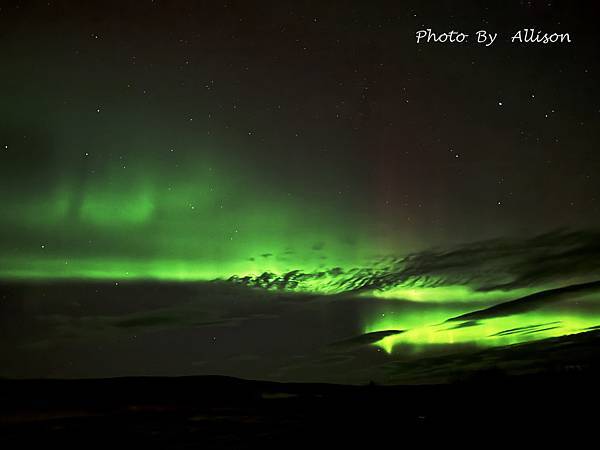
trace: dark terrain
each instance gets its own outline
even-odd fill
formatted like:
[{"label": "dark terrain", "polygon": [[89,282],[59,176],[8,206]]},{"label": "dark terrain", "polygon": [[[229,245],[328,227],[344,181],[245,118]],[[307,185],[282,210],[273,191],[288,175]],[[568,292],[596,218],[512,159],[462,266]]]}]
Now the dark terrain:
[{"label": "dark terrain", "polygon": [[452,446],[530,443],[536,446],[560,438],[578,440],[593,434],[597,423],[598,366],[565,366],[560,370],[533,375],[510,376],[498,369],[476,372],[463,380],[441,385],[381,386],[373,384],[358,386],[261,382],[210,376],[171,378],[130,378],[71,380],[5,380],[1,382],[0,443],[4,448],[37,448],[28,445],[37,445],[43,448],[263,448],[268,447],[283,448],[331,445],[335,448],[349,445],[364,448],[385,445],[391,448],[405,447],[415,442],[420,446],[435,443]]}]

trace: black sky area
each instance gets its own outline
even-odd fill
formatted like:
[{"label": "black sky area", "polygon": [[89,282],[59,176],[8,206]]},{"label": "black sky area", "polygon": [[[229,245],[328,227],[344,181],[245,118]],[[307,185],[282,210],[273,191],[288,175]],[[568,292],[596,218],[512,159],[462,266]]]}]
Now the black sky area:
[{"label": "black sky area", "polygon": [[[24,188],[35,191],[75,172],[86,182],[77,156],[84,148],[106,149],[95,163],[121,155],[131,159],[154,155],[157,131],[165,146],[191,141],[209,146],[241,171],[255,173],[266,188],[287,193],[299,204],[318,202],[354,211],[353,220],[377,222],[384,234],[413,223],[429,240],[441,242],[514,233],[539,233],[563,226],[595,227],[600,220],[598,170],[598,38],[594,23],[598,11],[594,2],[316,2],[193,2],[189,1],[51,2],[3,2],[0,14],[0,36],[4,63],[1,79],[3,144],[12,148],[27,139],[28,153],[5,155],[6,178],[28,176],[37,181]],[[439,32],[455,30],[473,34],[480,29],[501,33],[494,46],[431,44],[415,44],[415,31],[426,28]],[[528,26],[547,32],[569,32],[573,42],[567,45],[519,45],[508,42],[513,33]],[[197,157],[189,151],[181,156],[184,163]],[[116,141],[124,148],[111,153]]]}]

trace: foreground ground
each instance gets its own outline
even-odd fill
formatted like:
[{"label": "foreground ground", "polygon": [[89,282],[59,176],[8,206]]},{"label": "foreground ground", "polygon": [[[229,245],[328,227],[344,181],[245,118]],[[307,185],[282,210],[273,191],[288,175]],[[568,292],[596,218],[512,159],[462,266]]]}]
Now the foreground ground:
[{"label": "foreground ground", "polygon": [[575,441],[593,434],[597,421],[597,367],[580,368],[572,367],[559,372],[513,377],[496,370],[475,373],[468,379],[453,384],[410,386],[352,386],[317,384],[290,384],[250,381],[224,377],[130,378],[85,380],[30,380],[1,382],[0,443],[5,449],[35,445],[51,448],[262,448],[268,447],[285,448],[329,445],[338,448],[349,445],[370,448],[383,445],[401,448],[414,441],[423,446],[433,443],[455,446],[530,443],[537,446],[560,437]]}]

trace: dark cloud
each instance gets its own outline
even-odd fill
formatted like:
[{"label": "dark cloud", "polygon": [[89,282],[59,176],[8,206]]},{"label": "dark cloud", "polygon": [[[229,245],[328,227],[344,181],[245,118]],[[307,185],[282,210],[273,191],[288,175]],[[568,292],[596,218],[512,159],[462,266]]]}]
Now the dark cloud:
[{"label": "dark cloud", "polygon": [[[469,320],[471,321],[466,321],[458,324],[448,329],[456,329],[467,328],[481,325],[481,322],[474,320]],[[438,330],[441,331],[443,330]]]},{"label": "dark cloud", "polygon": [[484,309],[471,312],[448,319],[448,322],[453,321],[461,321],[465,320],[472,321],[513,315],[537,309],[550,304],[571,298],[575,295],[580,295],[592,293],[600,291],[600,280],[594,282],[586,283],[548,290],[540,292],[510,301],[501,303]]},{"label": "dark cloud", "polygon": [[118,321],[113,326],[126,328],[149,327],[165,325],[173,323],[179,323],[178,318],[166,316],[151,316],[147,317],[137,317]]},{"label": "dark cloud", "polygon": [[593,280],[600,278],[600,232],[596,230],[590,231],[574,231],[562,230],[530,238],[501,238],[414,253],[404,257],[388,257],[373,261],[368,267],[360,267],[344,270],[338,267],[314,272],[295,270],[282,274],[266,272],[256,277],[231,277],[230,281],[250,286],[268,289],[294,290],[305,291],[308,284],[317,282],[322,290],[328,292],[354,292],[389,289],[399,285],[429,286],[466,285],[477,291],[508,290],[531,287],[546,287]]},{"label": "dark cloud", "polygon": [[592,231],[567,231],[563,230],[545,234],[529,239],[498,239],[467,244],[451,249],[444,249],[419,253],[410,256],[404,261],[405,267],[401,273],[403,278],[420,280],[434,284],[467,284],[481,291],[485,291],[501,289],[506,290],[555,283],[557,278],[563,280],[596,277],[600,274],[600,268],[595,262],[600,258],[600,232],[596,230]]},{"label": "dark cloud", "polygon": [[385,330],[383,331],[367,333],[356,336],[333,343],[331,346],[337,348],[351,348],[359,346],[368,345],[377,342],[386,337],[403,333],[405,330]]},{"label": "dark cloud", "polygon": [[521,333],[526,334],[530,332],[537,332],[549,329],[555,328],[554,326],[548,327],[550,325],[555,325],[561,323],[557,321],[553,322],[541,324],[537,324],[513,328],[505,330],[495,333],[489,336],[505,336],[515,334],[519,334]]}]

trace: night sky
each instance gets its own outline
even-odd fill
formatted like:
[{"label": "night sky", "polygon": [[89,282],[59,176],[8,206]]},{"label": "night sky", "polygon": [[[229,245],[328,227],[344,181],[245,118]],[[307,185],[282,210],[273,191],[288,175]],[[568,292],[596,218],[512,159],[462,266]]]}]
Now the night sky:
[{"label": "night sky", "polygon": [[[593,302],[581,310],[569,302],[598,297],[600,244],[599,49],[596,2],[538,1],[484,2],[396,1],[137,1],[1,1],[0,6],[0,270],[4,334],[4,377],[216,373],[274,379],[323,379],[333,373],[327,364],[361,369],[343,382],[371,377],[364,364],[378,366],[398,347],[434,345],[436,353],[455,343],[469,344],[494,335],[496,345],[580,331],[600,324],[600,306]],[[436,32],[489,30],[500,34],[494,45],[416,43],[415,32],[429,28]],[[516,312],[475,316],[442,333],[393,333],[443,322],[500,302],[520,300],[530,305]],[[523,28],[570,34],[571,43],[511,44],[510,37]],[[344,354],[314,355],[337,342]],[[550,299],[553,310],[540,312],[538,295]],[[349,351],[360,346],[361,357]]]}]

